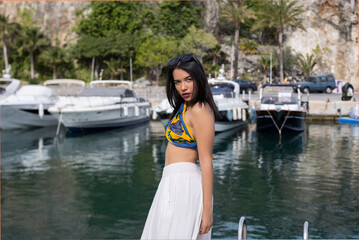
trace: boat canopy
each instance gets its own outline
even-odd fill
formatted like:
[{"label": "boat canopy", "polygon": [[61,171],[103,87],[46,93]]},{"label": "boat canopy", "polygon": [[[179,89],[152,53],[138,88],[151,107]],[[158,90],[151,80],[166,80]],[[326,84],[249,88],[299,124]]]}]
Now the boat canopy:
[{"label": "boat canopy", "polygon": [[28,95],[33,96],[48,96],[48,97],[57,95],[56,92],[49,88],[44,86],[38,85],[25,85],[16,92],[16,95],[21,96],[19,95],[24,96]]},{"label": "boat canopy", "polygon": [[72,95],[77,95],[82,91],[85,86],[85,82],[83,80],[71,79],[56,79],[54,80],[48,80],[44,82],[44,86],[50,87],[52,89],[59,95],[63,96]]}]

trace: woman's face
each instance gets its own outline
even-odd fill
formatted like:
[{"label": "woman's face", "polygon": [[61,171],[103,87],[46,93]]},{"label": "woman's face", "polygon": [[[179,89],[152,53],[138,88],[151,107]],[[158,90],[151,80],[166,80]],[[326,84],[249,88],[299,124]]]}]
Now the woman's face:
[{"label": "woman's face", "polygon": [[181,69],[175,69],[173,72],[173,77],[175,86],[177,91],[186,102],[190,102],[192,99],[194,95],[194,80],[190,75],[190,74],[185,71]]}]

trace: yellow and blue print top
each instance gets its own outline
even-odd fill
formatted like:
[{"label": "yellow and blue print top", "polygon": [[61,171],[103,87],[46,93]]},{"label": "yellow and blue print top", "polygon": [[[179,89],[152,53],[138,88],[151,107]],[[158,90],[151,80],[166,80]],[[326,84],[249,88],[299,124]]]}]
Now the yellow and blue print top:
[{"label": "yellow and blue print top", "polygon": [[165,129],[166,139],[167,137],[168,141],[175,145],[175,146],[187,148],[194,148],[197,152],[197,143],[192,134],[184,119],[184,115],[186,111],[187,107],[187,103],[182,103],[182,104],[174,117],[166,124]]}]

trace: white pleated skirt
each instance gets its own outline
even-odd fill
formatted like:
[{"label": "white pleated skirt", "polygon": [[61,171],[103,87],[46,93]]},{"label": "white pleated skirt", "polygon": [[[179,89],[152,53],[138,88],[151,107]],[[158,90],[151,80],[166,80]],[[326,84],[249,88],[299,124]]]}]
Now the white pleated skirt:
[{"label": "white pleated skirt", "polygon": [[164,167],[163,174],[149,212],[141,238],[142,239],[211,239],[211,230],[206,234],[200,235],[199,233],[203,208],[203,197],[201,175],[199,168],[196,164],[188,162],[180,162],[168,165]]}]

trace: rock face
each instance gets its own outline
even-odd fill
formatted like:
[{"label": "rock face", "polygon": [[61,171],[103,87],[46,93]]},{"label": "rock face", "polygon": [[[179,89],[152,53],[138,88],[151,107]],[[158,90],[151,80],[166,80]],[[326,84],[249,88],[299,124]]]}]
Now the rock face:
[{"label": "rock face", "polygon": [[[330,73],[333,69],[336,79],[348,81],[352,83],[357,90],[359,86],[358,79],[359,75],[358,60],[358,0],[299,0],[299,2],[306,10],[303,23],[307,31],[298,30],[286,32],[284,45],[290,47],[298,53],[304,54],[309,53],[318,46],[322,49],[326,50],[323,55],[324,68],[318,71],[318,73]],[[76,39],[76,34],[71,31],[74,26],[77,19],[75,12],[80,9],[88,5],[90,1],[0,1],[0,13],[9,16],[10,21],[18,21],[17,8],[24,9],[29,8],[33,8],[34,14],[34,18],[46,35],[53,39],[58,38],[61,44],[72,42]],[[218,36],[219,7],[217,1],[208,0],[205,4],[204,14],[203,18],[204,22],[203,27],[208,31]]]},{"label": "rock face", "polygon": [[328,73],[333,72],[337,79],[351,82],[356,90],[358,87],[358,79],[359,75],[358,62],[358,0],[303,0],[299,2],[306,10],[303,24],[307,31],[298,30],[291,32],[287,32],[285,46],[289,46],[297,52],[303,54],[310,53],[318,46],[322,49],[327,49],[323,55],[324,65],[324,69],[319,70],[318,73]]},{"label": "rock face", "polygon": [[61,45],[74,41],[76,38],[76,34],[71,30],[75,26],[75,22],[77,19],[76,14],[76,10],[82,9],[84,7],[89,4],[89,1],[0,1],[0,13],[5,15],[9,17],[10,22],[16,21],[17,22],[20,20],[18,16],[18,8],[22,11],[25,9],[32,9],[33,13],[33,18],[44,33],[53,40],[57,38],[60,42]]},{"label": "rock face", "polygon": [[219,8],[217,2],[212,0],[210,0],[205,2],[205,7],[203,17],[203,26],[206,31],[211,33],[215,36],[218,37],[219,28],[218,26],[219,18],[218,11],[219,13]]}]

